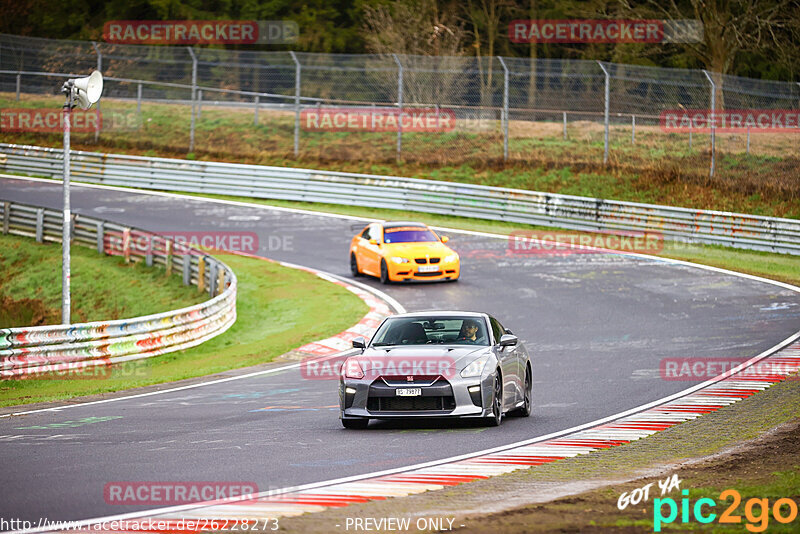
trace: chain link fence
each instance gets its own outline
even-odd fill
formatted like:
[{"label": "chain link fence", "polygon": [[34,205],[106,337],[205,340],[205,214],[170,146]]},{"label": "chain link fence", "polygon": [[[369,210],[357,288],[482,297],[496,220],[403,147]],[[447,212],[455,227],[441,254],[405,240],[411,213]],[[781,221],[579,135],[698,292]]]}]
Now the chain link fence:
[{"label": "chain link fence", "polygon": [[[0,34],[0,91],[4,108],[44,104],[41,95],[56,95],[65,76],[86,76],[93,68],[104,72],[105,86],[101,108],[103,122],[93,136],[140,148],[159,147],[181,152],[232,154],[256,159],[322,160],[459,164],[477,161],[568,165],[592,169],[610,165],[617,168],[751,181],[755,186],[766,181],[781,190],[799,190],[798,127],[775,129],[739,128],[734,131],[705,127],[665,128],[663,115],[671,110],[769,110],[800,111],[800,84],[749,79],[698,70],[658,68],[580,60],[362,55],[245,51],[167,46],[144,46],[44,39]],[[396,119],[399,111],[428,117],[417,124]]]}]

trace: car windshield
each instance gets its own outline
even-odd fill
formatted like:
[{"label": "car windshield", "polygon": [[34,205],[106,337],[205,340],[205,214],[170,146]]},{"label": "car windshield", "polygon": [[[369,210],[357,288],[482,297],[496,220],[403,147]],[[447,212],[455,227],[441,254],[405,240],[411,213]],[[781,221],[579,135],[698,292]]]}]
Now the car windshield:
[{"label": "car windshield", "polygon": [[400,345],[426,345],[437,344],[476,345],[489,346],[489,339],[484,320],[479,317],[447,316],[439,317],[409,317],[389,318],[381,326],[376,333],[371,344],[374,347]]},{"label": "car windshield", "polygon": [[428,229],[423,227],[397,227],[393,228],[384,228],[384,240],[387,244],[396,243],[421,242],[434,242],[438,240],[434,233]]}]

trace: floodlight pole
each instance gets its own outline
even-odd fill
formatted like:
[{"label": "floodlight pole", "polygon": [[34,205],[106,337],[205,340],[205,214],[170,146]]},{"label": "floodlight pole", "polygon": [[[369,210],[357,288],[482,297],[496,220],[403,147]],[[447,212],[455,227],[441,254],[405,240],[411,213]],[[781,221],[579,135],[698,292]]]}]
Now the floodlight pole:
[{"label": "floodlight pole", "polygon": [[71,309],[70,288],[70,260],[71,222],[70,189],[70,132],[71,126],[70,122],[74,87],[72,80],[68,80],[63,86],[63,90],[66,94],[66,101],[63,107],[64,128],[63,161],[63,209],[62,232],[62,325],[71,325],[70,313]]}]

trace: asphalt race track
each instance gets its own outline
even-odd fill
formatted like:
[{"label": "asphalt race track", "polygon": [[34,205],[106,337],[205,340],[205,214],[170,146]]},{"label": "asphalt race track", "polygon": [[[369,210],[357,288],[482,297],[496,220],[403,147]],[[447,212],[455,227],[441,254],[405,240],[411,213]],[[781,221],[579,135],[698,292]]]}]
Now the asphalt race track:
[{"label": "asphalt race track", "polygon": [[[499,429],[456,422],[403,424],[373,423],[367,431],[345,431],[338,420],[336,382],[303,379],[296,370],[152,396],[0,419],[1,517],[34,520],[84,519],[155,507],[106,505],[103,490],[106,483],[117,481],[252,481],[263,491],[429,461],[551,433],[629,409],[682,390],[697,382],[661,380],[658,366],[664,358],[751,358],[799,330],[800,294],[763,282],[688,266],[615,254],[576,254],[561,256],[506,254],[507,240],[452,233],[450,245],[462,255],[462,278],[458,283],[383,286],[369,278],[366,283],[385,291],[411,311],[440,308],[488,311],[494,314],[533,350],[534,412],[530,419],[507,418]],[[72,211],[163,233],[179,231],[256,231],[263,255],[349,277],[347,249],[354,221],[341,218],[84,187],[72,185]],[[61,206],[61,184],[0,179],[0,199],[56,208]]]}]

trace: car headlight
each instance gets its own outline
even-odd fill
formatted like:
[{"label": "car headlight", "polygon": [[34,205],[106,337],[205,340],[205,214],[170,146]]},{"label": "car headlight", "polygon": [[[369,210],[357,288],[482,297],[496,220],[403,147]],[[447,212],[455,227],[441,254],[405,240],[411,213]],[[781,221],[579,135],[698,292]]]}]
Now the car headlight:
[{"label": "car headlight", "polygon": [[476,377],[481,376],[485,367],[485,366],[489,359],[489,355],[486,354],[467,365],[460,373],[463,378]]},{"label": "car headlight", "polygon": [[449,263],[454,262],[458,260],[458,255],[456,254],[452,254],[445,257],[444,260],[445,263]]},{"label": "car headlight", "polygon": [[351,358],[346,360],[342,368],[342,373],[345,378],[356,379],[361,379],[365,376],[362,368],[357,359]]},{"label": "car headlight", "polygon": [[409,263],[409,261],[407,258],[397,257],[391,257],[390,260],[397,264]]}]

